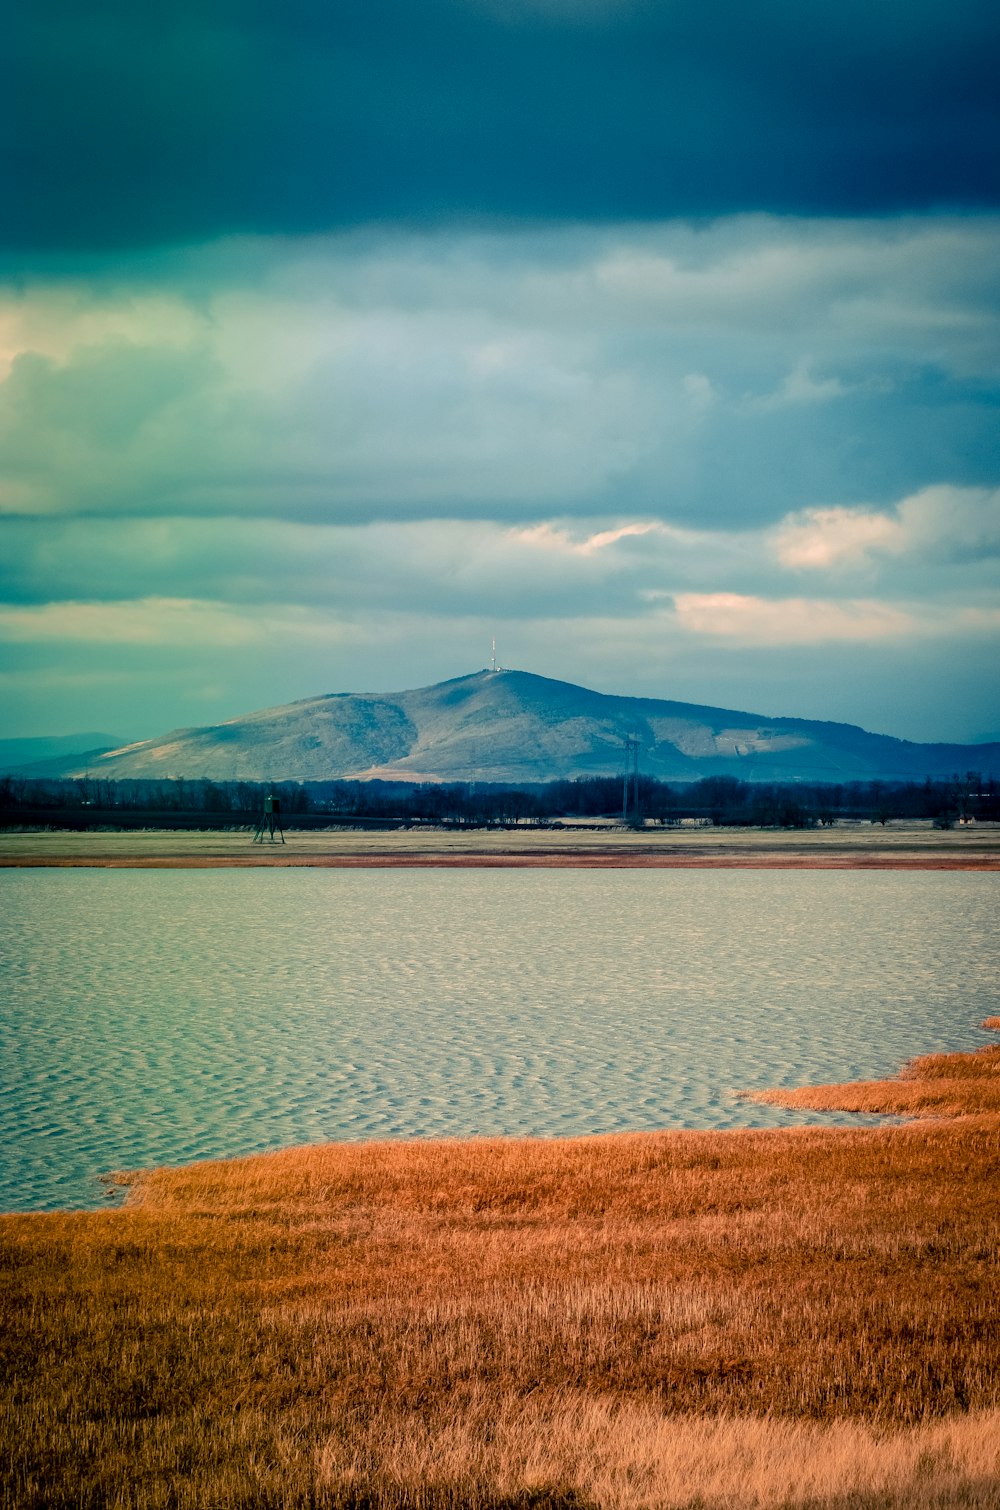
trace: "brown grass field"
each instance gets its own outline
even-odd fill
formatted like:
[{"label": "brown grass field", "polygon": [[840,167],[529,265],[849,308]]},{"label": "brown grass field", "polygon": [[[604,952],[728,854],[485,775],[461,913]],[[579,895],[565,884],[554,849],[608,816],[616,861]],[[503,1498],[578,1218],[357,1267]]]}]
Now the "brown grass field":
[{"label": "brown grass field", "polygon": [[807,1507],[817,1510],[1000,1510],[1000,1046],[973,1054],[923,1057],[887,1083],[783,1093],[774,1100],[922,1114],[901,1126],[607,1136],[569,1141],[499,1140],[320,1146],[130,1177],[122,1210],[1,1217],[0,1474],[3,1507],[238,1507],[447,1510],[724,1510]]},{"label": "brown grass field", "polygon": [[828,829],[776,830],[651,826],[633,831],[615,825],[453,830],[428,828],[392,831],[342,829],[312,832],[289,832],[286,844],[253,845],[249,831],[203,832],[140,831],[132,832],[0,831],[0,867],[216,868],[221,867],[281,867],[342,868],[365,867],[724,868],[956,870],[1000,871],[1000,825],[989,823],[946,831],[935,830],[930,822],[900,821],[881,826],[863,822],[842,822]]}]

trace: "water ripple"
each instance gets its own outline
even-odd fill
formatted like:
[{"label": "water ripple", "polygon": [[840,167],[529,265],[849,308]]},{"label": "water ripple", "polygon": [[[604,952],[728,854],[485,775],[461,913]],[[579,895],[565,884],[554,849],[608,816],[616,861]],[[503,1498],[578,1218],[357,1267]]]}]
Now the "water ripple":
[{"label": "water ripple", "polygon": [[639,1128],[763,1126],[851,1119],[745,1104],[734,1089],[885,1075],[914,1053],[974,1046],[981,1017],[998,1009],[997,877],[956,873],[518,871],[411,871],[3,871],[0,875],[5,924],[0,954],[5,999],[0,1018],[0,1210],[95,1206],[101,1203],[98,1173],[322,1140],[497,1134],[571,1135]]}]

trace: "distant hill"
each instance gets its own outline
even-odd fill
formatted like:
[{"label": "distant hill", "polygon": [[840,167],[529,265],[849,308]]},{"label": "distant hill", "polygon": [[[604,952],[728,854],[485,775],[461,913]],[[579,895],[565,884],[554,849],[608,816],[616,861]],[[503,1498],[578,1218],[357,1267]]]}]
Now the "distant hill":
[{"label": "distant hill", "polygon": [[851,725],[760,715],[656,699],[612,696],[520,671],[483,671],[425,688],[389,694],[330,694],[254,713],[217,725],[182,730],[65,765],[65,774],[129,778],[244,780],[380,779],[415,781],[477,780],[516,783],[614,773],[622,769],[624,737],[639,736],[641,771],[665,781],[683,782],[727,773],[752,781],[917,780],[971,770],[1000,775],[1000,745],[918,744],[868,732]]},{"label": "distant hill", "polygon": [[32,776],[55,775],[63,774],[69,764],[85,759],[94,759],[102,753],[120,746],[122,742],[121,736],[97,732],[59,736],[0,739],[0,774],[24,774]]}]

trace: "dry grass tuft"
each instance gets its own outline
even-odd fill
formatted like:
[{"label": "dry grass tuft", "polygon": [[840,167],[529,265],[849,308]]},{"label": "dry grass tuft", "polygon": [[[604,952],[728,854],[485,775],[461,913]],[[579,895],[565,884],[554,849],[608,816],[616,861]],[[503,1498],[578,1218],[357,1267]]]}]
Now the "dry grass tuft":
[{"label": "dry grass tuft", "polygon": [[[917,1116],[942,1116],[995,1115],[1000,1113],[1000,1046],[989,1045],[971,1053],[935,1054],[915,1058],[892,1080],[806,1087],[750,1093],[747,1099],[792,1107]],[[983,1027],[1000,1029],[1000,1019],[988,1018]]]},{"label": "dry grass tuft", "polygon": [[917,1061],[893,1090],[939,1091],[961,1116],[897,1127],[634,1135],[576,1140],[330,1145],[138,1176],[121,1211],[0,1218],[0,1505],[21,1510],[61,1507],[397,1510],[594,1510],[801,1507],[823,1510],[1000,1508],[1000,1317],[1000,1121],[983,1089],[996,1083],[997,1052]]},{"label": "dry grass tuft", "polygon": [[[395,1422],[390,1441],[363,1436],[345,1452],[341,1441],[321,1448],[318,1480],[343,1498],[352,1492],[385,1505],[442,1504],[604,1506],[618,1510],[751,1510],[793,1505],[836,1507],[893,1506],[903,1510],[964,1505],[990,1510],[1000,1508],[1000,1413],[988,1413],[881,1433],[856,1421],[824,1425],[751,1417],[677,1417],[643,1404],[567,1392],[551,1397],[485,1397],[466,1403],[440,1420],[416,1416]],[[469,1499],[455,1497],[455,1485],[468,1485]]]}]

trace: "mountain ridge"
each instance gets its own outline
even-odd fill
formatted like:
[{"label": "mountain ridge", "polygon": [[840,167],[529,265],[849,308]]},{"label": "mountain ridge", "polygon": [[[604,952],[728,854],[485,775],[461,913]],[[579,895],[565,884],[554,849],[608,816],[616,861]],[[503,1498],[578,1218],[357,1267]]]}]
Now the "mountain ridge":
[{"label": "mountain ridge", "polygon": [[641,770],[666,781],[693,781],[712,774],[733,774],[752,781],[895,779],[937,778],[968,769],[1000,774],[1000,744],[914,743],[834,721],[775,717],[672,700],[603,693],[528,672],[484,670],[421,688],[392,693],[330,693],[256,711],[221,723],[182,729],[103,753],[74,768],[69,760],[65,774],[124,778],[239,780],[361,780],[534,782],[620,772],[626,737],[638,737]]},{"label": "mountain ridge", "polygon": [[82,732],[57,736],[42,736],[11,738],[0,738],[0,774],[22,774],[30,777],[62,774],[68,762],[87,760],[121,747],[121,737],[99,732]]}]

